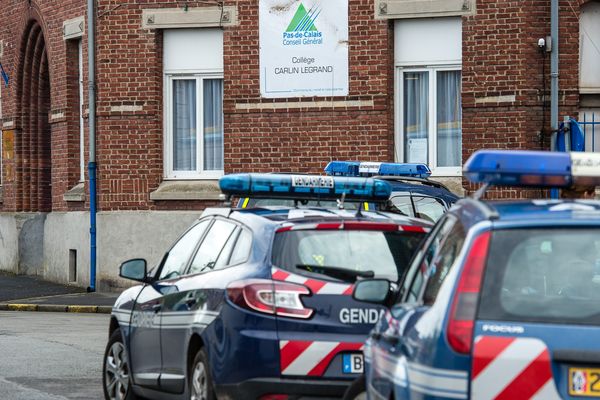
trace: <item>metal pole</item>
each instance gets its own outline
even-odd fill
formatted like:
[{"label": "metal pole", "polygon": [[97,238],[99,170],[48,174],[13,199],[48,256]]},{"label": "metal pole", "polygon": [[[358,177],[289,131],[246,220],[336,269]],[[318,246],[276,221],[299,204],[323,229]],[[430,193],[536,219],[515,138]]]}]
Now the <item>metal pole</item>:
[{"label": "metal pole", "polygon": [[558,125],[558,101],[559,83],[558,79],[559,73],[559,6],[559,0],[551,0],[551,63],[551,127],[552,131],[551,140],[551,150],[555,150],[556,144]]},{"label": "metal pole", "polygon": [[87,291],[92,292],[96,290],[96,162],[95,135],[96,131],[95,98],[95,0],[87,0],[88,30],[88,70],[89,120],[89,155],[88,170],[90,182],[90,280],[90,284]]}]

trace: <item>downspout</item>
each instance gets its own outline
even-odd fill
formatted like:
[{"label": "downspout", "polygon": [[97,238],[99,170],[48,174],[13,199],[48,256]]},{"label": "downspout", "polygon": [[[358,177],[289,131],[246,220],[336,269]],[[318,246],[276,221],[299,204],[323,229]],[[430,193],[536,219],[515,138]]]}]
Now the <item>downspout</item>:
[{"label": "downspout", "polygon": [[558,80],[559,72],[559,27],[558,22],[559,18],[559,0],[551,0],[551,133],[551,150],[556,150],[556,143],[558,127],[558,98],[559,84]]},{"label": "downspout", "polygon": [[95,100],[95,13],[94,0],[87,0],[88,30],[88,70],[89,120],[89,154],[88,171],[90,183],[89,189],[90,191],[90,286],[87,288],[88,292],[94,292],[96,289],[96,211],[97,206],[96,181],[96,150],[95,146],[96,126],[96,117],[95,113],[96,109]]}]

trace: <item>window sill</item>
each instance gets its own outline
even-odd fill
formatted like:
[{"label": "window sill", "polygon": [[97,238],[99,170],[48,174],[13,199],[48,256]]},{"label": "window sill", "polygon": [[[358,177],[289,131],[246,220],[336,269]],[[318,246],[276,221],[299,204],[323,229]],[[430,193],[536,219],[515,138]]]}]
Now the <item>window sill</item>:
[{"label": "window sill", "polygon": [[218,185],[218,180],[170,180],[168,181],[163,181],[156,190],[150,193],[150,200],[156,201],[171,200],[220,200],[221,192]]},{"label": "window sill", "polygon": [[81,202],[85,201],[85,189],[84,182],[80,182],[75,186],[68,191],[63,195],[63,200],[67,202]]}]

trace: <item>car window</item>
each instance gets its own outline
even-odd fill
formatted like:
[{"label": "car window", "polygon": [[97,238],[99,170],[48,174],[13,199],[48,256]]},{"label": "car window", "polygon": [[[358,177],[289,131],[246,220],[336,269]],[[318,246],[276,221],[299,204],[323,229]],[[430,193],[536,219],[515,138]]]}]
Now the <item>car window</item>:
[{"label": "car window", "polygon": [[424,247],[415,257],[412,262],[410,269],[403,284],[403,297],[401,301],[406,302],[416,302],[420,297],[423,286],[426,281],[428,276],[431,272],[430,267],[443,241],[456,222],[455,218],[449,216],[438,224],[432,233],[429,239],[425,242]]},{"label": "car window", "polygon": [[446,208],[442,200],[433,197],[427,196],[413,196],[413,200],[416,211],[416,217],[427,220],[427,221],[434,222],[441,218],[444,213]]},{"label": "car window", "polygon": [[461,223],[457,222],[453,226],[447,235],[438,253],[431,262],[430,275],[426,285],[423,297],[423,304],[430,305],[434,303],[440,288],[457,258],[462,248],[465,241],[466,235],[465,231]]},{"label": "car window", "polygon": [[372,270],[375,277],[385,278],[395,281],[403,274],[408,265],[414,251],[424,236],[424,233],[403,231],[347,230],[301,230],[281,232],[277,234],[274,242],[272,259],[273,265],[295,273],[323,278],[330,278],[353,283],[359,275]]},{"label": "car window", "polygon": [[479,314],[480,318],[509,321],[585,324],[596,325],[600,324],[600,312],[598,305],[600,298],[600,236],[597,229],[585,228],[547,228],[545,229],[515,229],[494,231],[492,235],[483,286]]},{"label": "car window", "polygon": [[237,227],[233,233],[229,237],[225,245],[218,256],[213,269],[215,270],[224,268],[229,265],[228,262],[230,258],[232,250],[233,250],[241,228]]},{"label": "car window", "polygon": [[228,265],[236,265],[245,262],[248,258],[250,253],[252,242],[252,236],[251,232],[245,229],[242,229],[240,235],[239,235],[229,261]]},{"label": "car window", "polygon": [[392,211],[411,217],[415,217],[411,200],[410,195],[404,195],[402,196],[395,196],[390,199],[391,203],[391,207]]},{"label": "car window", "polygon": [[188,273],[192,274],[202,272],[206,270],[212,270],[215,266],[216,261],[223,248],[236,227],[234,223],[220,219],[216,219],[200,245],[192,262]]},{"label": "car window", "polygon": [[210,223],[211,219],[207,219],[200,222],[188,230],[169,251],[162,265],[159,279],[170,279],[182,275],[191,255],[203,234]]}]

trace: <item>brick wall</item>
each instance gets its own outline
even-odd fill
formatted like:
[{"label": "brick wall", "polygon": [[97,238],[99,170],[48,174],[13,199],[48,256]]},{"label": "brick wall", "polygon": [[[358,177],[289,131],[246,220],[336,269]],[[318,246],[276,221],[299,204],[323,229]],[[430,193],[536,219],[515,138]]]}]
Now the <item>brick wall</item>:
[{"label": "brick wall", "polygon": [[[347,97],[318,98],[319,104],[310,103],[314,98],[265,100],[260,97],[258,62],[258,1],[239,0],[224,3],[238,8],[239,25],[224,29],[224,60],[225,172],[249,171],[297,171],[318,173],[330,159],[393,160],[394,113],[393,22],[374,20],[374,0],[349,0],[349,93]],[[157,189],[163,178],[163,118],[162,35],[160,30],[141,29],[142,8],[181,7],[179,2],[151,0],[126,3],[116,0],[99,0],[98,5],[97,42],[97,145],[99,208],[104,210],[161,209],[198,209],[210,203],[195,201],[149,201],[149,193]],[[463,159],[479,148],[549,148],[549,55],[538,52],[537,39],[548,35],[550,30],[549,2],[477,0],[477,14],[463,18]],[[64,202],[63,195],[79,181],[79,132],[74,42],[62,39],[62,21],[85,14],[85,1],[30,1],[5,0],[0,22],[0,40],[4,40],[4,55],[1,61],[11,76],[11,86],[3,91],[4,121],[15,120],[15,145],[23,135],[22,112],[26,109],[17,110],[19,64],[26,48],[26,27],[31,19],[37,20],[42,28],[49,62],[52,159],[51,209],[57,211],[87,209],[87,202]],[[576,115],[578,100],[578,0],[561,1],[561,26],[560,115]],[[16,178],[27,179],[26,164],[18,164],[16,157],[4,160],[4,188],[2,211],[20,210],[32,200],[17,191]],[[84,74],[87,78],[87,41],[83,36]],[[529,195],[523,192],[504,191],[499,197]],[[188,8],[206,6],[206,2],[187,1]],[[546,91],[542,86],[542,63],[545,63]],[[87,79],[83,96],[87,100]]]}]

